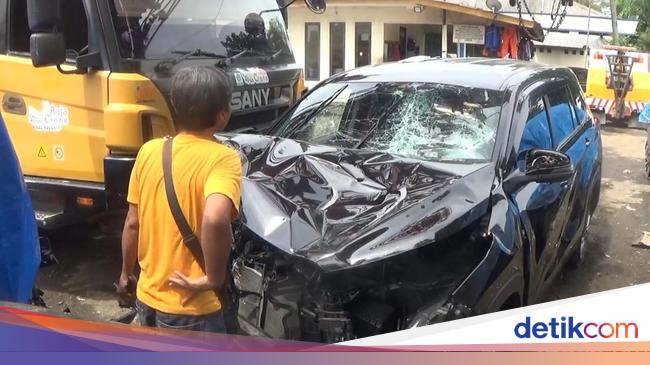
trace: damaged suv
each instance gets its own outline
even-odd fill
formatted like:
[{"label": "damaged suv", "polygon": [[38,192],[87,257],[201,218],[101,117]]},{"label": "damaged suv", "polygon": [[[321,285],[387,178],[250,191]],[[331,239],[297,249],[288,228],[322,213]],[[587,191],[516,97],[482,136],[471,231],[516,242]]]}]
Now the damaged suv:
[{"label": "damaged suv", "polygon": [[247,333],[296,340],[335,342],[385,333],[534,303],[564,264],[570,261],[579,262],[584,252],[585,234],[599,198],[602,150],[599,135],[574,74],[569,70],[507,60],[469,59],[420,59],[363,68],[340,74],[318,85],[275,124],[269,136],[234,134],[219,137],[241,152],[244,168],[242,218],[235,231],[233,271],[240,325]]}]

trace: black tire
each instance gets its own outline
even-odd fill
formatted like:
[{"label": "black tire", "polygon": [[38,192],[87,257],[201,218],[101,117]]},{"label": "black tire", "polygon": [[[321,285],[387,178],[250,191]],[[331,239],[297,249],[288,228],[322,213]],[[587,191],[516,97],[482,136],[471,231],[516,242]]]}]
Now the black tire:
[{"label": "black tire", "polygon": [[589,229],[591,218],[591,212],[587,210],[586,215],[587,225],[581,237],[577,247],[575,247],[568,260],[567,265],[570,269],[575,269],[581,265],[584,260],[586,252],[587,240],[587,234]]}]

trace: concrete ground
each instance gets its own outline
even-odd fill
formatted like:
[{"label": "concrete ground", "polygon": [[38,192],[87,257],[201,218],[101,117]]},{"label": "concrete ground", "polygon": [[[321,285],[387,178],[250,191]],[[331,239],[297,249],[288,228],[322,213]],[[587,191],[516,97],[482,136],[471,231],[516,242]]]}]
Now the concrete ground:
[{"label": "concrete ground", "polygon": [[[588,234],[588,247],[585,260],[578,268],[565,270],[548,291],[544,300],[554,300],[643,283],[650,282],[650,250],[632,247],[645,230],[650,231],[650,210],[645,204],[650,203],[650,182],[644,177],[643,158],[645,132],[639,130],[606,128],[603,132],[604,155],[603,172],[603,183],[600,202]],[[101,320],[109,320],[125,312],[116,305],[113,284],[117,279],[120,269],[120,236],[119,223],[115,222],[102,230],[91,227],[78,227],[52,235],[51,239],[54,253],[60,263],[41,269],[37,284],[45,293],[44,298],[49,307],[56,310],[67,310],[83,318]]]}]

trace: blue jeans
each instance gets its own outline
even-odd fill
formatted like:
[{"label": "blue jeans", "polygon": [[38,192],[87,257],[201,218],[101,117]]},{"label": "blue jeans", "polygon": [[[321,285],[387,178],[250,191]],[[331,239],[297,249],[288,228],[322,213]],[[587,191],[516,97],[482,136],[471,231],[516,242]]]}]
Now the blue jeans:
[{"label": "blue jeans", "polygon": [[136,308],[140,324],[144,326],[170,329],[219,333],[226,333],[226,328],[224,320],[223,313],[220,311],[204,315],[178,315],[165,313],[154,309],[139,301],[136,301]]}]

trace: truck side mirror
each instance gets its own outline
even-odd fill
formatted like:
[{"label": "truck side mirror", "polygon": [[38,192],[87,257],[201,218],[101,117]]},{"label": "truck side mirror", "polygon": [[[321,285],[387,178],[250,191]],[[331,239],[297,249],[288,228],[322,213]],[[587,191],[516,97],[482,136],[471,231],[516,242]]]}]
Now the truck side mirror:
[{"label": "truck side mirror", "polygon": [[305,2],[308,8],[313,12],[317,14],[322,14],[325,12],[326,8],[326,1],[324,0],[305,0]]},{"label": "truck side mirror", "polygon": [[66,60],[66,51],[64,38],[62,33],[33,33],[30,38],[30,48],[33,67],[57,66],[63,64]]},{"label": "truck side mirror", "polygon": [[60,26],[62,17],[61,12],[61,5],[60,0],[27,0],[27,11],[29,27],[32,32],[56,32]]},{"label": "truck side mirror", "polygon": [[65,62],[66,58],[66,52],[64,36],[59,31],[62,17],[60,0],[27,0],[27,11],[29,27],[32,33],[30,40],[30,49],[32,62],[35,67],[41,67],[59,65]]}]

